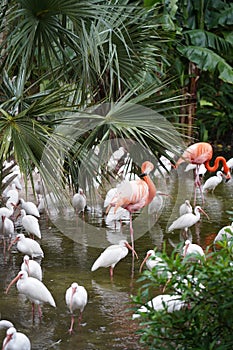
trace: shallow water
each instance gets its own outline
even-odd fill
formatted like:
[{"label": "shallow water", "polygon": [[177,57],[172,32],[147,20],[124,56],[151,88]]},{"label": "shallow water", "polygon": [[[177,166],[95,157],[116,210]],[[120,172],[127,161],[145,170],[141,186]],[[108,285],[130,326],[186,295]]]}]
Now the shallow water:
[{"label": "shallow water", "polygon": [[[162,249],[163,243],[166,239],[168,252],[183,239],[179,232],[167,233],[167,227],[178,215],[179,206],[192,192],[192,178],[178,180],[175,175],[170,178],[156,184],[157,188],[170,194],[172,197],[164,197],[165,202],[163,210],[157,221],[152,217],[148,216],[146,211],[138,216],[133,222],[135,234],[135,248],[139,257],[135,262],[132,275],[132,258],[130,254],[115,266],[113,281],[110,278],[108,269],[101,268],[94,272],[90,270],[93,263],[105,247],[116,242],[120,239],[127,238],[130,243],[129,225],[124,223],[120,232],[118,226],[110,228],[105,226],[100,206],[98,212],[89,212],[85,214],[85,222],[81,216],[69,220],[70,214],[54,216],[52,221],[48,220],[45,215],[41,215],[40,222],[42,237],[40,243],[44,251],[45,256],[41,263],[43,274],[43,281],[53,295],[57,305],[56,309],[46,304],[42,306],[43,314],[42,322],[37,315],[33,323],[30,303],[12,286],[7,296],[4,292],[8,284],[17,274],[21,265],[23,256],[15,247],[4,256],[2,243],[0,247],[0,308],[1,318],[11,320],[17,329],[28,335],[30,339],[34,350],[49,349],[67,350],[74,349],[86,350],[97,349],[141,350],[146,348],[140,342],[136,333],[138,322],[131,320],[130,301],[130,296],[137,293],[139,272],[139,266],[147,251],[152,248]],[[214,194],[206,194],[204,208],[210,218],[209,222],[204,215],[196,226],[191,228],[192,241],[199,244],[204,248],[212,242],[220,227],[231,224],[229,210],[233,210],[233,180],[227,183],[221,183],[216,189]],[[74,280],[87,289],[89,300],[83,314],[82,323],[78,329],[76,320],[74,333],[69,336],[70,315],[66,306],[64,296],[66,290]],[[64,234],[64,230],[73,229],[75,225],[77,241],[69,238],[69,233]],[[0,330],[0,344],[5,336],[5,330]],[[59,229],[60,222],[64,222],[62,233]],[[19,225],[17,233],[23,229]],[[201,204],[199,195],[197,204]],[[89,237],[93,232],[93,239]]]}]

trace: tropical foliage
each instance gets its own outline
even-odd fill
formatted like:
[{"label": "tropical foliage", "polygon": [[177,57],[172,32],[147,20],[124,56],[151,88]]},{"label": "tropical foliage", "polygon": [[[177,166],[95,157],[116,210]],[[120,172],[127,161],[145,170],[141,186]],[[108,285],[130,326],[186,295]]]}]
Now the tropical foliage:
[{"label": "tropical foliage", "polygon": [[[140,323],[140,333],[142,343],[149,346],[149,349],[219,349],[232,349],[233,342],[232,339],[232,312],[233,302],[231,289],[232,279],[232,244],[230,247],[227,241],[223,241],[218,247],[218,251],[210,251],[210,246],[207,250],[206,260],[200,257],[201,262],[190,260],[190,256],[183,259],[180,253],[174,250],[170,257],[166,254],[165,250],[161,253],[156,253],[168,264],[168,270],[172,273],[171,278],[167,281],[167,274],[159,272],[159,265],[155,266],[151,271],[144,271],[138,282],[143,286],[139,289],[138,295],[133,297],[133,301],[139,305],[145,305],[147,312],[141,313],[138,319]],[[167,312],[165,304],[163,310],[158,311],[146,305],[147,302],[157,294],[176,294],[187,305],[179,311]]]}]

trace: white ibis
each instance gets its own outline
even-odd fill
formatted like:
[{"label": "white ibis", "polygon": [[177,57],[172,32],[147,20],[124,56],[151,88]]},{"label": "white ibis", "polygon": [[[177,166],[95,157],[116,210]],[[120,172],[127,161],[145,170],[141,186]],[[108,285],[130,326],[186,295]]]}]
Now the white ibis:
[{"label": "white ibis", "polygon": [[78,321],[78,325],[82,324],[81,323],[82,316],[83,312],[88,300],[88,294],[85,288],[85,287],[78,285],[78,283],[74,282],[73,282],[70,287],[66,290],[65,296],[65,300],[68,308],[69,308],[71,315],[72,313],[71,319],[71,323],[69,331],[69,333],[73,333],[74,317],[74,311],[76,310],[80,310],[80,313]]},{"label": "white ibis", "polygon": [[139,272],[141,273],[145,262],[148,269],[148,270],[152,271],[152,270],[156,265],[158,268],[158,274],[161,275],[162,273],[166,273],[166,274],[170,279],[171,275],[171,274],[168,270],[167,272],[168,267],[166,263],[163,259],[158,256],[156,256],[156,254],[154,250],[148,250],[146,256],[142,262],[140,266]]},{"label": "white ibis", "polygon": [[38,209],[35,203],[34,203],[30,201],[25,201],[25,200],[21,198],[19,201],[21,205],[22,209],[26,210],[25,211],[28,215],[32,215],[38,218],[40,217],[40,214]]},{"label": "white ibis", "polygon": [[224,175],[221,171],[217,171],[216,175],[211,177],[207,179],[203,185],[203,192],[208,191],[206,192],[210,191],[214,192],[215,188],[222,182]]},{"label": "white ibis", "polygon": [[14,204],[16,206],[19,200],[19,193],[17,189],[16,190],[16,185],[14,183],[10,186],[12,187],[6,192],[7,201]]},{"label": "white ibis", "polygon": [[194,210],[194,214],[192,213],[188,213],[181,216],[177,219],[169,226],[168,231],[169,232],[170,232],[176,229],[181,229],[185,231],[185,235],[187,236],[188,229],[195,224],[200,220],[200,215],[201,211],[209,220],[209,218],[207,214],[200,206],[196,206]]},{"label": "white ibis", "polygon": [[139,308],[135,314],[133,314],[132,318],[134,319],[139,318],[141,313],[148,313],[152,308],[156,311],[166,311],[170,313],[176,311],[178,311],[187,305],[187,302],[184,301],[180,295],[161,294],[155,297],[144,306],[144,305]]},{"label": "white ibis", "polygon": [[216,236],[214,240],[214,244],[224,239],[224,236],[227,240],[231,240],[229,239],[233,238],[233,222],[230,224],[232,225],[228,225],[221,228]]},{"label": "white ibis", "polygon": [[26,232],[27,231],[34,239],[34,236],[39,237],[37,238],[41,239],[41,233],[38,219],[34,216],[29,214],[26,214],[26,211],[23,209],[21,209],[20,214],[22,217],[22,224]]},{"label": "white ibis", "polygon": [[27,272],[29,277],[33,277],[41,281],[42,281],[42,270],[40,265],[37,261],[30,259],[28,255],[25,255],[23,259],[23,263],[21,265],[21,270]]},{"label": "white ibis", "polygon": [[25,237],[24,234],[17,234],[16,238],[12,241],[8,248],[8,250],[10,250],[13,244],[17,243],[17,250],[26,255],[28,255],[32,257],[33,258],[42,258],[45,256],[44,255],[43,251],[38,242],[30,238]]},{"label": "white ibis", "polygon": [[189,200],[185,200],[185,202],[180,205],[179,210],[179,215],[181,216],[188,213],[192,213],[193,211],[193,209],[191,205]]},{"label": "white ibis", "polygon": [[200,256],[205,256],[205,254],[202,248],[202,247],[197,244],[192,244],[190,240],[186,240],[183,249],[182,253],[184,257],[188,257],[186,256],[191,255],[191,259],[193,256],[193,259],[195,255]]},{"label": "white ibis", "polygon": [[79,188],[78,193],[75,193],[72,199],[72,205],[74,208],[75,212],[79,214],[80,213],[84,213],[84,212],[86,205],[86,196],[83,191],[83,189]]},{"label": "white ibis", "polygon": [[30,350],[31,348],[31,343],[29,339],[24,333],[19,332],[18,333],[14,327],[9,327],[6,332],[6,336],[4,340],[3,341],[2,350]]},{"label": "white ibis", "polygon": [[161,192],[162,191],[157,191],[156,194],[152,200],[148,205],[148,214],[151,215],[155,215],[155,216],[157,220],[164,206],[164,201],[163,196],[167,196],[169,197],[171,195]]},{"label": "white ibis", "polygon": [[122,259],[127,256],[128,252],[128,248],[129,249],[136,255],[137,258],[137,254],[135,251],[126,240],[122,240],[118,243],[120,244],[112,245],[111,245],[105,249],[97,259],[92,266],[91,271],[94,271],[101,267],[105,268],[110,267],[110,276],[112,279],[113,275],[113,270],[116,264]]},{"label": "white ibis", "polygon": [[37,279],[33,277],[29,277],[26,271],[20,271],[16,277],[11,281],[6,290],[6,295],[11,287],[15,282],[19,293],[24,294],[32,303],[32,307],[33,317],[34,319],[34,312],[35,304],[38,305],[38,309],[39,317],[41,318],[42,316],[41,305],[45,303],[47,303],[54,307],[56,307],[56,305],[54,299],[52,295],[45,285],[40,281]]},{"label": "white ibis", "polygon": [[0,216],[3,216],[9,218],[13,215],[14,211],[14,206],[15,208],[14,204],[8,201],[7,200],[5,207],[0,207]]},{"label": "white ibis", "polygon": [[109,160],[107,164],[107,166],[109,169],[110,170],[115,170],[116,166],[117,168],[118,163],[124,155],[126,151],[125,151],[124,147],[118,147],[120,148],[115,151],[114,151]]},{"label": "white ibis", "polygon": [[0,330],[3,329],[7,329],[11,327],[14,327],[13,323],[7,320],[0,320]]}]

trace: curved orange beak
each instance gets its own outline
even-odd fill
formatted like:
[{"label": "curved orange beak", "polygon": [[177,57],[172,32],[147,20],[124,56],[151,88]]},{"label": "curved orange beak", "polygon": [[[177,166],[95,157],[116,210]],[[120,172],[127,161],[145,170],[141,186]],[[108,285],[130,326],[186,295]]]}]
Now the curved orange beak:
[{"label": "curved orange beak", "polygon": [[10,251],[10,250],[13,244],[14,245],[19,239],[17,236],[10,244],[8,248],[8,251]]},{"label": "curved orange beak", "polygon": [[133,253],[136,257],[138,260],[138,256],[136,252],[132,247],[130,244],[125,242],[125,246],[133,252]]},{"label": "curved orange beak", "polygon": [[210,219],[207,213],[201,208],[199,210],[206,216],[209,221]]},{"label": "curved orange beak", "polygon": [[142,271],[142,269],[144,265],[148,259],[151,255],[151,253],[148,253],[142,262],[140,266],[139,272],[141,273]]},{"label": "curved orange beak", "polygon": [[7,294],[12,285],[18,281],[21,277],[21,276],[19,273],[10,283],[7,288],[5,292]]}]

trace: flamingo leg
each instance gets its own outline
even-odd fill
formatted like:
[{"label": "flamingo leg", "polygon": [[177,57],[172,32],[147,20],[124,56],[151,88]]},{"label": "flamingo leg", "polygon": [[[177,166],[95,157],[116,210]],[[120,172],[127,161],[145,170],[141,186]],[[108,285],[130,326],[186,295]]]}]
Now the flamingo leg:
[{"label": "flamingo leg", "polygon": [[71,322],[70,327],[68,331],[70,334],[73,332],[74,318],[73,314],[71,317]]},{"label": "flamingo leg", "polygon": [[196,166],[195,175],[195,179],[194,183],[195,187],[194,198],[194,207],[196,204],[196,195],[197,187],[199,188],[201,195],[202,200],[202,204],[204,204],[204,197],[201,185],[201,182],[199,174],[200,165],[198,163]]},{"label": "flamingo leg", "polygon": [[130,211],[130,229],[131,241],[131,245],[133,249],[132,252],[132,257],[134,257],[134,252],[133,254],[134,246],[134,234],[132,220],[132,214]]}]

